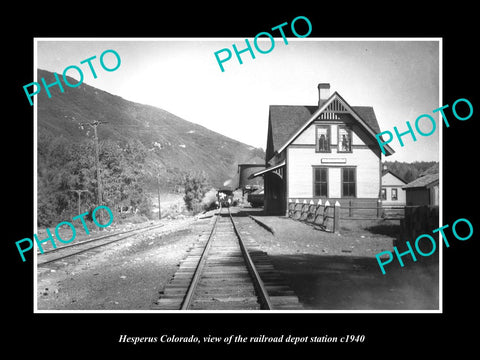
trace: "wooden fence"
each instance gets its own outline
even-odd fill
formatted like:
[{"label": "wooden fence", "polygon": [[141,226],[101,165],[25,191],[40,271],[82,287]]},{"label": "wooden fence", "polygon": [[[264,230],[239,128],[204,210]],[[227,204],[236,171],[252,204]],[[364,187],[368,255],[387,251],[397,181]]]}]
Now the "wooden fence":
[{"label": "wooden fence", "polygon": [[380,201],[376,202],[369,201],[362,203],[363,202],[349,200],[348,203],[343,205],[340,214],[340,220],[365,220],[376,219],[381,218],[382,214],[382,207]]},{"label": "wooden fence", "polygon": [[370,220],[400,220],[400,231],[394,244],[400,252],[408,249],[405,242],[408,240],[412,245],[416,238],[422,234],[431,234],[436,239],[438,247],[438,233],[433,235],[431,231],[439,227],[439,215],[438,206],[381,206],[381,203],[375,207],[369,206],[341,206],[337,200],[333,205],[328,200],[323,203],[321,199],[316,203],[312,200],[289,199],[288,208],[288,216],[293,219],[300,221],[313,226],[318,229],[330,232],[339,232],[341,221]]},{"label": "wooden fence", "polygon": [[399,220],[404,217],[404,212],[405,206],[384,206],[381,201],[374,202],[370,201],[362,203],[363,202],[349,200],[346,204],[341,205],[340,220]]},{"label": "wooden fence", "polygon": [[[400,231],[394,244],[400,252],[409,250],[406,244],[407,240],[413,248],[416,238],[423,234],[427,234],[431,236],[435,239],[437,248],[436,255],[438,255],[439,239],[439,233],[433,233],[431,232],[439,227],[439,206],[432,206],[425,205],[421,206],[411,206],[405,207],[405,214],[404,218],[400,220]],[[422,251],[428,253],[432,246],[429,243],[430,249],[422,249]],[[437,257],[430,257],[431,259],[435,259]],[[417,255],[417,259],[422,257]]]},{"label": "wooden fence", "polygon": [[[312,199],[290,199],[288,207],[288,216],[294,219],[318,226],[328,231],[338,232],[339,226],[342,220],[348,221],[377,220],[399,220],[403,218],[405,206],[383,206],[381,202],[371,201],[343,201],[343,205],[333,199],[331,204],[328,200],[323,202],[320,198],[317,203]],[[335,223],[335,216],[338,218]]]},{"label": "wooden fence", "polygon": [[311,225],[319,229],[329,232],[339,232],[340,210],[340,205],[337,201],[333,206],[327,200],[324,204],[320,199],[316,205],[313,200],[300,202],[297,198],[295,201],[289,201],[288,210],[288,216],[295,220],[301,221]]}]

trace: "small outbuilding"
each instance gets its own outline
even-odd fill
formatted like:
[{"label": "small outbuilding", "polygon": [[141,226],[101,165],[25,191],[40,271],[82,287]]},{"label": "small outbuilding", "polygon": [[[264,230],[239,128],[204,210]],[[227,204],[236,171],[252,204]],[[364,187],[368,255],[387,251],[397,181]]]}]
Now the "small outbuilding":
[{"label": "small outbuilding", "polygon": [[435,206],[439,206],[439,166],[438,163],[422,173],[420,177],[402,187],[406,192],[406,205],[411,206],[426,205]]},{"label": "small outbuilding", "polygon": [[380,198],[382,201],[382,205],[387,206],[406,206],[406,193],[403,187],[408,184],[400,177],[396,174],[390,170],[384,169],[382,173],[382,178],[381,185],[382,183]]}]

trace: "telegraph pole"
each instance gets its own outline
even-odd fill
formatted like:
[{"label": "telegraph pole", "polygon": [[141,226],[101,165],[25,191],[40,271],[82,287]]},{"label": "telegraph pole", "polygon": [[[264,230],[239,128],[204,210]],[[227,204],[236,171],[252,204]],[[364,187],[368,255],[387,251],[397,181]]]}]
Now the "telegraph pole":
[{"label": "telegraph pole", "polygon": [[95,149],[96,157],[96,161],[97,183],[97,187],[98,195],[97,193],[98,201],[98,206],[102,205],[103,201],[102,196],[102,191],[103,191],[102,187],[100,170],[99,161],[99,148],[97,131],[97,127],[100,123],[97,121],[90,124],[89,124],[94,130]]},{"label": "telegraph pole", "polygon": [[161,172],[162,168],[166,168],[165,165],[161,159],[159,159],[160,163],[159,162],[156,175],[157,181],[157,190],[158,200],[159,216],[159,220],[161,220],[161,205],[160,186],[160,180]]},{"label": "telegraph pole", "polygon": [[[97,127],[98,125],[107,123],[108,122],[94,121],[93,122],[87,123],[82,123],[79,125],[88,125],[93,128],[94,132],[95,152],[96,167],[97,181],[97,198],[98,206],[103,205],[102,193],[103,191],[102,187],[100,170],[99,159],[99,147],[98,140]],[[100,213],[100,221],[104,220],[103,219]]]},{"label": "telegraph pole", "polygon": [[158,173],[157,176],[157,183],[158,199],[159,216],[159,220],[161,220],[161,208],[160,191],[160,173]]}]

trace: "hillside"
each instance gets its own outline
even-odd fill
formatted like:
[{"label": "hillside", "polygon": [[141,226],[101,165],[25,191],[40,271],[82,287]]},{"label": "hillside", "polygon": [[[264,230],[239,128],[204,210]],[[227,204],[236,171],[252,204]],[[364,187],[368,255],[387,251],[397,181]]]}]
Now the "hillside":
[{"label": "hillside", "polygon": [[386,168],[391,171],[404,180],[408,183],[416,179],[422,175],[426,171],[431,168],[435,165],[437,165],[437,172],[438,170],[438,162],[430,161],[425,161],[409,163],[396,161],[392,162],[387,161],[383,163],[384,170],[386,166]]},{"label": "hillside", "polygon": [[[106,123],[98,126],[98,137],[100,142],[108,140],[118,143],[121,147],[128,141],[137,140],[148,150],[149,164],[159,164],[162,168],[161,176],[163,185],[173,186],[180,175],[189,171],[204,171],[208,182],[213,186],[219,187],[227,180],[235,178],[238,164],[244,162],[257,155],[263,156],[263,150],[254,148],[183,119],[162,109],[129,101],[83,83],[77,88],[64,87],[65,92],[61,93],[57,86],[50,88],[52,98],[48,98],[44,90],[38,96],[38,136],[64,137],[70,142],[80,142],[94,138],[91,126],[80,124],[98,120]],[[54,79],[53,73],[38,69],[38,79],[45,78],[47,83],[52,83]],[[75,79],[69,79],[70,84],[76,83]]]},{"label": "hillside", "polygon": [[[51,99],[43,89],[34,101],[38,103],[37,163],[38,173],[37,184],[38,226],[50,226],[61,220],[78,215],[80,211],[92,210],[100,201],[116,211],[126,208],[136,209],[142,215],[152,218],[152,198],[160,191],[163,199],[174,193],[178,199],[183,190],[184,180],[189,173],[189,179],[200,184],[199,189],[218,188],[227,182],[235,187],[238,183],[237,165],[257,156],[264,158],[263,149],[257,149],[222,135],[156,107],[135,103],[85,84],[73,88],[65,86],[62,94],[58,86],[50,87]],[[102,199],[99,199],[99,185],[97,180],[94,129],[90,125],[95,121],[102,122],[97,126]],[[53,73],[38,69],[38,79],[45,78],[47,85],[55,82]],[[76,84],[76,80],[68,78],[69,83]]]}]

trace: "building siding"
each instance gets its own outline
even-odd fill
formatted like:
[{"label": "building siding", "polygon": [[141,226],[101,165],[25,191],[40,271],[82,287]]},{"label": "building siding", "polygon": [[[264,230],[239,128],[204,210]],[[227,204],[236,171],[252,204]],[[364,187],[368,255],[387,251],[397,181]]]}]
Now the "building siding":
[{"label": "building siding", "polygon": [[406,188],[406,206],[417,206],[422,205],[439,206],[439,188],[438,184],[430,187],[410,188]]},{"label": "building siding", "polygon": [[[406,192],[399,186],[391,186],[381,185],[383,186],[381,187],[386,189],[386,199],[382,201],[383,205],[389,206],[393,206],[396,205],[401,206],[406,205]],[[392,200],[392,189],[395,189],[393,188],[397,189],[397,200]]]},{"label": "building siding", "polygon": [[[352,152],[338,152],[338,126],[344,124],[339,121],[315,121],[298,136],[287,149],[289,161],[287,167],[288,177],[287,192],[290,198],[314,198],[313,181],[313,168],[319,166],[328,167],[328,198],[342,198],[341,167],[356,167],[356,198],[378,198],[380,193],[379,173],[380,169],[380,152],[371,150],[372,143],[367,141],[366,134],[356,126],[352,126]],[[330,152],[316,152],[316,125],[330,125],[331,143]],[[342,114],[341,119],[351,126],[353,120],[349,114]]]},{"label": "building siding", "polygon": [[429,205],[430,203],[430,192],[428,188],[413,188],[411,189],[407,189],[406,192],[406,205],[408,206]]},{"label": "building siding", "polygon": [[[289,181],[288,186],[288,193],[290,198],[301,197],[313,197],[313,167],[318,166],[324,166],[329,168],[328,175],[328,197],[333,198],[341,198],[341,167],[356,167],[356,198],[378,198],[380,190],[379,175],[378,177],[380,165],[378,159],[375,153],[368,149],[354,149],[352,153],[338,153],[333,148],[331,153],[317,153],[314,146],[308,148],[291,146],[287,149],[289,162],[287,166],[288,176]],[[333,163],[325,163],[325,161],[338,161]]]},{"label": "building siding", "polygon": [[329,190],[328,197],[333,198],[340,198],[341,196],[341,168],[337,167],[330,167],[329,171],[329,175],[328,184]]},{"label": "building siding", "polygon": [[[401,187],[407,184],[394,176],[390,173],[386,172],[382,177],[382,188],[386,189],[386,199],[382,201],[383,205],[392,206],[396,205],[401,206],[406,205],[406,191]],[[396,187],[397,191],[398,199],[396,200],[392,200],[392,189]]]},{"label": "building siding", "polygon": [[382,184],[386,185],[387,186],[404,186],[407,184],[390,173],[387,172],[386,174],[382,176]]}]

